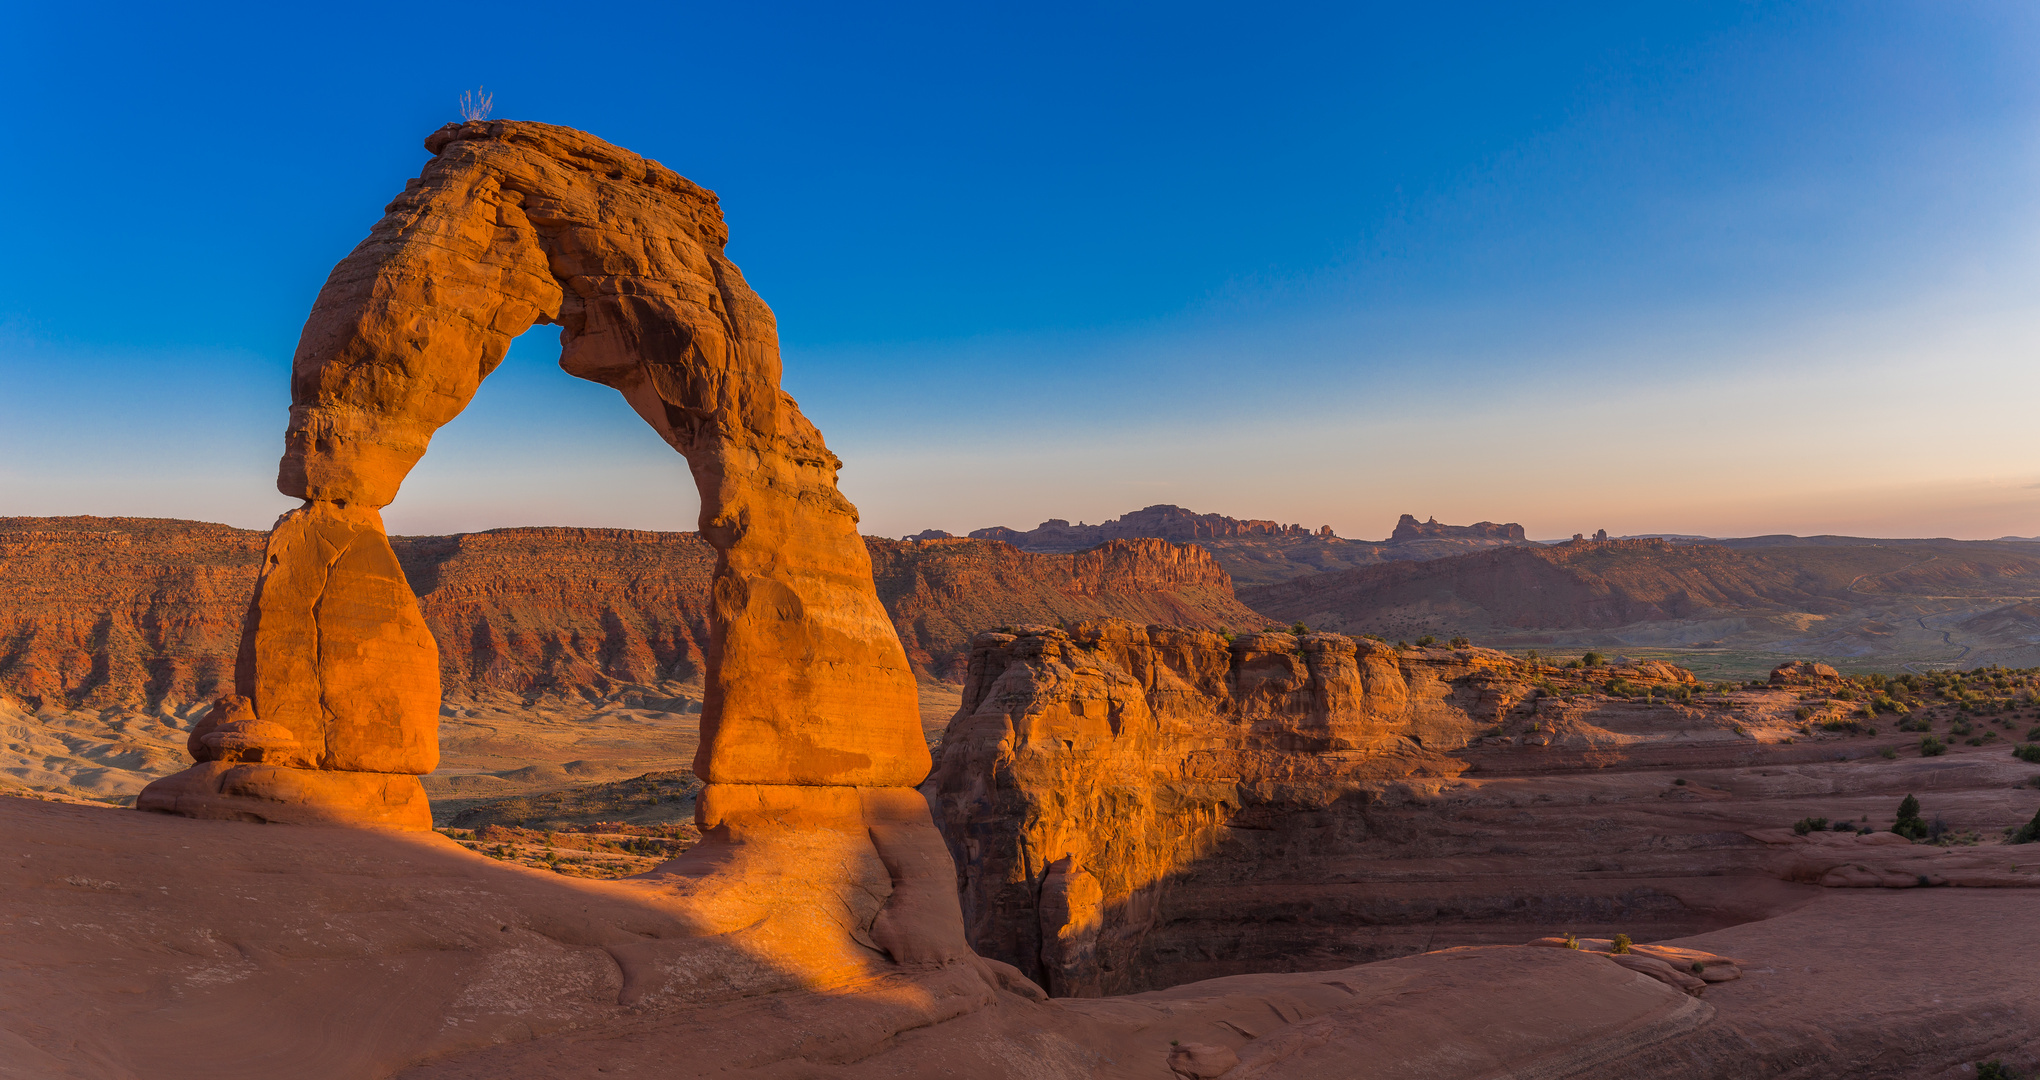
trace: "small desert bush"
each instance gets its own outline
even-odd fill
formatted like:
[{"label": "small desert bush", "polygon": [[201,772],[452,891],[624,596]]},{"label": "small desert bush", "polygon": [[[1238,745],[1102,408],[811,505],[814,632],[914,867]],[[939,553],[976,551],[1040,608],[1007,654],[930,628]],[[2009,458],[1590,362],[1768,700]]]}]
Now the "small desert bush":
[{"label": "small desert bush", "polygon": [[1947,746],[1936,736],[1930,734],[1922,737],[1920,745],[1920,752],[1923,757],[1938,756],[1946,752]]},{"label": "small desert bush", "polygon": [[1611,953],[1616,954],[1627,954],[1631,952],[1632,940],[1627,934],[1617,934],[1612,938]]},{"label": "small desert bush", "polygon": [[1470,646],[1470,640],[1464,636],[1455,636],[1449,640],[1448,644],[1454,648],[1465,648]]},{"label": "small desert bush", "polygon": [[2025,844],[2040,841],[2040,812],[2036,812],[2034,818],[2015,833],[2008,842],[2014,844]]},{"label": "small desert bush", "polygon": [[1793,826],[1794,832],[1799,835],[1806,835],[1815,831],[1826,831],[1830,820],[1822,816],[1818,818],[1808,817],[1795,822]]},{"label": "small desert bush", "polygon": [[1568,949],[1577,950],[1580,948],[1577,935],[1569,932],[1564,937],[1564,947]]},{"label": "small desert bush", "polygon": [[1308,633],[1308,627],[1303,623],[1299,621],[1292,624],[1288,631],[1294,635],[1301,636]]},{"label": "small desert bush", "polygon": [[1898,751],[1892,747],[1886,747],[1880,750],[1880,757],[1886,760],[1893,760],[1899,757]]},{"label": "small desert bush", "polygon": [[1429,647],[1436,644],[1436,637],[1428,634],[1417,639],[1415,644],[1419,647]]},{"label": "small desert bush", "polygon": [[1605,662],[1605,658],[1597,652],[1589,651],[1581,657],[1582,664],[1587,667],[1595,667],[1600,666]]},{"label": "small desert bush", "polygon": [[2019,1080],[2016,1074],[1998,1060],[1977,1063],[1976,1074],[1977,1080]]},{"label": "small desert bush", "polygon": [[1929,829],[1920,817],[1921,808],[1916,796],[1908,794],[1900,804],[1892,829],[1894,833],[1916,841],[1925,838]]},{"label": "small desert bush", "polygon": [[1813,710],[1809,707],[1805,706],[1801,706],[1795,710],[1794,715],[1796,719],[1804,721],[1810,719],[1813,714]]},{"label": "small desert bush", "polygon": [[2013,755],[2020,760],[2032,763],[2040,763],[2040,743],[2026,743],[2014,748]]}]

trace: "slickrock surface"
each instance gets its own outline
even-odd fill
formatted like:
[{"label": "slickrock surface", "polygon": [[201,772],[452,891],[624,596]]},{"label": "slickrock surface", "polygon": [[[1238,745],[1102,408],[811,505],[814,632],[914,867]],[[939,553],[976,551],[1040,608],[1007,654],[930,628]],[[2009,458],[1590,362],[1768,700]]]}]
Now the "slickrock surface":
[{"label": "slickrock surface", "polygon": [[[440,653],[442,768],[425,782],[434,802],[531,791],[549,780],[528,768],[582,763],[589,779],[617,779],[690,762],[697,746],[714,552],[697,534],[604,529],[519,528],[450,536],[393,537],[390,542]],[[192,521],[96,518],[0,518],[0,783],[106,798],[131,798],[145,783],[183,768],[188,732],[232,685],[239,626],[263,556],[264,534]],[[1075,556],[1025,553],[993,540],[914,544],[866,537],[888,613],[922,679],[961,678],[973,633],[990,626],[1113,616],[1212,628],[1259,626],[1265,621],[1232,599],[1229,579],[1199,547],[1128,540]],[[939,730],[956,710],[953,687],[924,680],[922,714]]]},{"label": "slickrock surface", "polygon": [[[1742,977],[1689,996],[1597,957],[1554,948],[1463,948],[1331,971],[1238,976],[1128,997],[1037,1002],[1019,977],[962,965],[905,969],[839,954],[821,977],[803,943],[857,900],[775,875],[785,899],[757,923],[742,909],[705,915],[687,905],[702,883],[669,873],[599,882],[508,866],[434,835],[190,820],[0,797],[0,893],[0,1073],[29,1080],[147,1076],[167,1080],[318,1080],[615,1076],[1114,1078],[1173,1080],[1215,1062],[1257,1080],[1456,1075],[1744,1077],[1756,1075],[1955,1080],[1964,1065],[1994,1057],[2027,1072],[2040,1062],[2040,998],[2030,958],[2040,947],[2030,890],[1816,890],[1810,904],[1783,915],[1672,944],[1742,961]],[[1985,942],[1950,963],[1951,943]]]},{"label": "slickrock surface", "polygon": [[[957,864],[971,939],[978,952],[1012,963],[1057,995],[1117,994],[1240,972],[1327,968],[1452,945],[1518,941],[1559,930],[1648,941],[1714,930],[1790,908],[1830,885],[1882,884],[2040,885],[2040,851],[1995,842],[2040,805],[2035,768],[1994,745],[1919,758],[1915,735],[1832,735],[1796,716],[1803,694],[1794,686],[1697,693],[1683,670],[1650,663],[1610,669],[1534,668],[1490,649],[1406,649],[1331,634],[1238,636],[1107,623],[1068,632],[1040,626],[980,637],[959,715],[947,732],[931,784]],[[1814,815],[1887,830],[1904,795],[1915,792],[1955,830],[1981,834],[1983,846],[1945,849],[1850,836],[1803,843],[1789,826]]]}]

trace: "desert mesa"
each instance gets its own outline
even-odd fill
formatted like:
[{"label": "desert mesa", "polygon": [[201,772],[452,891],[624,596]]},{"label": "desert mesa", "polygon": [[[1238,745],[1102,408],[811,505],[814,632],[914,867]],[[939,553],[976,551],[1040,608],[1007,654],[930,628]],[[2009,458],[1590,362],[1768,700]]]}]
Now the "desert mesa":
[{"label": "desert mesa", "polygon": [[[320,289],[294,355],[278,489],[300,503],[265,534],[167,518],[0,518],[0,692],[6,909],[0,911],[0,1074],[25,1077],[1157,1077],[1951,1077],[2040,1066],[2040,918],[2040,664],[2031,629],[2040,544],[1782,537],[1533,539],[1514,522],[1451,526],[1405,514],[1383,542],[1158,504],[1105,522],[869,538],[836,481],[841,462],[783,386],[775,315],[724,253],[730,237],[717,196],[658,163],[579,131],[532,121],[464,120],[428,136],[429,161]],[[391,537],[381,515],[430,446],[533,325],[559,326],[563,370],[608,388],[686,462],[702,507],[692,533],[538,529]]]}]

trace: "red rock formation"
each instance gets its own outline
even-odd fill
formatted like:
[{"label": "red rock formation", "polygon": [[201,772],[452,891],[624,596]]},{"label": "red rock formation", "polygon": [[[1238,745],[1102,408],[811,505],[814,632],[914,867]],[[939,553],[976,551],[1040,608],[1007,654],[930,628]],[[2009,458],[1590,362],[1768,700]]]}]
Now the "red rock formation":
[{"label": "red rock formation", "polygon": [[504,691],[529,699],[546,696],[600,700],[631,687],[674,694],[703,677],[710,640],[710,593],[717,553],[696,534],[607,529],[519,528],[441,537],[398,537],[391,540],[439,647],[444,697],[456,701]]},{"label": "red rock formation", "polygon": [[1107,617],[1208,629],[1250,629],[1267,621],[1234,599],[1231,578],[1202,547],[1159,540],[1113,540],[1088,551],[1072,554],[1035,554],[989,540],[943,540],[897,543],[871,539],[876,585],[917,668],[955,681],[964,677],[972,635],[1002,625],[1073,622]]},{"label": "red rock formation", "polygon": [[[623,692],[647,697],[697,694],[704,670],[715,551],[696,534],[582,528],[514,528],[448,536],[392,537],[390,543],[438,648],[443,701],[458,704],[496,693],[600,701]],[[37,708],[179,713],[230,692],[240,622],[257,579],[265,540],[262,533],[194,522],[103,518],[0,518],[0,691]],[[1110,617],[1195,627],[1244,629],[1266,621],[1232,599],[1230,579],[1201,548],[1158,541],[1119,541],[1089,554],[1028,554],[994,541],[902,542],[866,537],[881,599],[917,670],[961,681],[974,633],[998,626]]]},{"label": "red rock formation", "polygon": [[153,519],[76,517],[0,519],[0,678],[0,691],[36,705],[84,708],[143,707],[208,700],[231,688],[242,617],[262,558],[263,535],[220,525]]},{"label": "red rock formation", "polygon": [[[1039,626],[979,637],[961,709],[947,730],[930,784],[958,865],[966,924],[979,952],[1010,962],[1057,994],[1120,993],[1251,971],[1327,968],[1450,945],[1516,941],[1557,929],[1652,938],[1704,932],[1782,910],[1812,888],[1913,881],[1916,871],[1981,885],[2040,884],[2040,872],[2005,873],[2001,858],[1927,860],[1916,850],[1805,843],[1776,828],[1806,816],[1885,815],[1941,759],[1884,760],[1860,737],[1827,733],[1794,715],[1804,696],[1795,686],[1700,694],[1687,672],[1657,663],[1559,670],[1482,649],[1405,649],[1333,634],[1239,636],[1105,623],[1068,632]],[[1933,780],[1986,836],[2031,814],[2017,786],[2031,772],[1997,747]],[[1887,734],[1883,747],[1915,740]]]},{"label": "red rock formation", "polygon": [[[279,489],[307,502],[277,523],[245,630],[236,683],[260,716],[318,749],[321,769],[397,776],[428,772],[436,760],[438,656],[375,511],[390,502],[438,427],[457,415],[515,338],[538,320],[562,325],[562,367],[613,387],[689,461],[702,495],[703,536],[718,550],[701,746],[694,769],[709,784],[890,786],[917,783],[926,767],[911,673],[874,592],[854,510],[835,489],[836,458],[782,390],[773,317],[721,252],[727,237],[714,196],[661,166],[568,129],[508,121],[449,126],[427,140],[435,157],[322,289],[299,345]],[[213,780],[199,771],[165,781],[141,805],[197,813]],[[251,813],[244,796],[220,795],[221,813]]]},{"label": "red rock formation", "polygon": [[1500,524],[1484,521],[1468,526],[1456,526],[1441,524],[1434,517],[1420,523],[1413,515],[1403,513],[1389,538],[1390,542],[1407,542],[1425,539],[1457,539],[1488,540],[1512,543],[1527,543],[1524,527],[1517,523]]},{"label": "red rock formation", "polygon": [[1332,537],[1329,525],[1312,532],[1299,525],[1256,519],[1237,519],[1217,514],[1197,514],[1175,505],[1159,504],[1099,524],[1071,526],[1067,520],[1052,519],[1025,533],[1002,526],[976,530],[969,534],[971,538],[1000,540],[1030,551],[1063,552],[1080,550],[1114,539],[1156,538],[1180,541],[1245,537],[1274,538]]}]

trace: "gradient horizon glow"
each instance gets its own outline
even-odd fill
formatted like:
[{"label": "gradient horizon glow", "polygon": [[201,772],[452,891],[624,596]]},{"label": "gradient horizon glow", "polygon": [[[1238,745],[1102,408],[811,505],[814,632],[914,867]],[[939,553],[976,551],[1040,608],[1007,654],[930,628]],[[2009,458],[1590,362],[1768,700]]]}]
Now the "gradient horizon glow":
[{"label": "gradient horizon glow", "polygon": [[[501,116],[574,126],[663,162],[722,196],[736,262],[779,316],[787,387],[829,438],[869,534],[1102,519],[1158,502],[1383,538],[1399,516],[1522,522],[1534,538],[1579,532],[1991,537],[2040,534],[2040,461],[2026,435],[2040,374],[2040,15],[2026,3],[1457,5],[899,7],[877,14],[831,5],[612,5],[581,19],[559,6],[44,6],[17,11],[4,87],[17,105],[5,190],[15,229],[0,288],[0,515],[161,515],[261,527],[293,503],[274,491],[292,348],[321,282],[428,158],[420,144],[480,84]],[[537,328],[439,437],[384,518],[394,534],[551,524],[693,529],[697,504],[683,464],[610,391],[559,372],[555,329]]]}]

